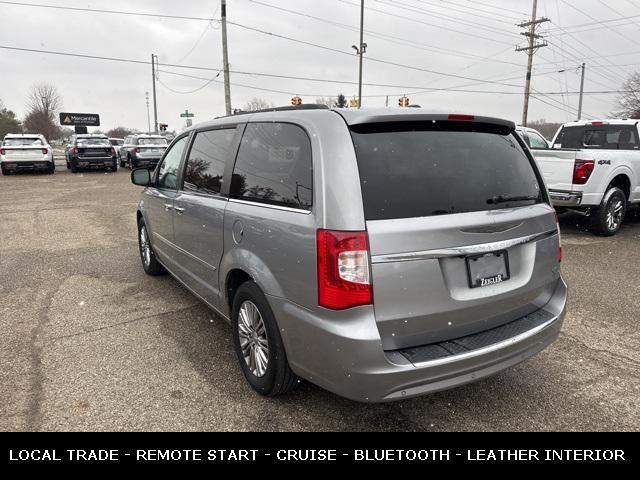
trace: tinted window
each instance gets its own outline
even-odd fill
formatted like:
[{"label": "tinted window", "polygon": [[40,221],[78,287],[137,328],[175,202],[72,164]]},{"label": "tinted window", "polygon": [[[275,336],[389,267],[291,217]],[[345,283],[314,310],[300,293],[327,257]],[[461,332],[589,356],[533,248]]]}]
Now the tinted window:
[{"label": "tinted window", "polygon": [[84,137],[77,139],[77,145],[80,146],[93,146],[91,145],[111,146],[111,145],[107,138],[97,137]]},{"label": "tinted window", "polygon": [[139,138],[138,140],[138,144],[141,145],[165,145],[167,144],[167,140],[163,137],[161,138]]},{"label": "tinted window", "polygon": [[[355,127],[352,132],[360,175],[366,220],[405,218],[490,210],[501,208],[528,205],[542,201],[541,189],[531,163],[512,133],[472,124],[453,125],[447,121],[436,124],[408,123],[393,126],[391,131],[389,124]],[[519,196],[519,200],[501,201]]]},{"label": "tinted window", "polygon": [[163,189],[177,190],[177,179],[178,171],[182,155],[185,148],[188,137],[183,137],[176,141],[173,145],[166,153],[161,163],[158,168],[157,187]]},{"label": "tinted window", "polygon": [[637,131],[635,127],[630,125],[588,125],[584,126],[575,126],[562,128],[555,141],[554,148],[620,149],[638,149],[639,144]]},{"label": "tinted window", "polygon": [[312,165],[310,141],[305,131],[299,126],[282,123],[250,123],[247,127],[241,143],[232,179],[231,196],[248,200],[308,210],[312,205]]},{"label": "tinted window", "polygon": [[226,160],[229,155],[229,151],[235,132],[235,128],[198,132],[191,148],[185,169],[184,190],[210,194],[220,193]]},{"label": "tinted window", "polygon": [[43,144],[40,138],[6,138],[4,141],[4,146],[42,146]]},{"label": "tinted window", "polygon": [[548,148],[546,141],[539,135],[537,133],[533,132],[527,132],[528,139],[529,139],[528,143],[531,149],[544,149]]},{"label": "tinted window", "polygon": [[123,145],[124,141],[123,140],[113,139],[112,139],[108,141],[110,141],[111,145],[115,146],[119,146]]}]

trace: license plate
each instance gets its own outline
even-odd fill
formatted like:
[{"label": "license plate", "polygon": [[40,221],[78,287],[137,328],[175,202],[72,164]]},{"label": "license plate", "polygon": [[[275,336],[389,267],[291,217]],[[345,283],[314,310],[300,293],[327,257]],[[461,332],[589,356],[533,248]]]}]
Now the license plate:
[{"label": "license plate", "polygon": [[508,255],[507,251],[500,251],[486,254],[467,257],[466,260],[469,284],[470,288],[475,288],[493,285],[504,282],[510,278]]}]

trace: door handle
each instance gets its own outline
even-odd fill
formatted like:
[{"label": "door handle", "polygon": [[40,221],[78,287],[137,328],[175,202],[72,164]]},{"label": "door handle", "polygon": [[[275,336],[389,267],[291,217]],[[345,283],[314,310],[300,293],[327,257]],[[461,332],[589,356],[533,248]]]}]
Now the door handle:
[{"label": "door handle", "polygon": [[185,210],[184,208],[180,207],[173,207],[175,211],[179,214],[182,214]]},{"label": "door handle", "polygon": [[164,204],[165,211],[168,211],[174,208],[171,204],[164,203],[166,204]]}]

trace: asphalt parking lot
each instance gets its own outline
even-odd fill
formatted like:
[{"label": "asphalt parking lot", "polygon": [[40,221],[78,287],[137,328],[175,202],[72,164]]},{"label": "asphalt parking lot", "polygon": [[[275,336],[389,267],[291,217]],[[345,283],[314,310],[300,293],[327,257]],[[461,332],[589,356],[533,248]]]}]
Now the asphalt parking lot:
[{"label": "asphalt parking lot", "polygon": [[640,430],[640,212],[634,211],[616,238],[600,238],[585,232],[584,218],[572,215],[561,217],[565,259],[562,270],[570,287],[570,307],[560,338],[552,347],[525,363],[489,379],[448,391],[392,404],[360,404],[336,396],[307,383],[285,398],[264,399],[253,392],[243,378],[233,351],[229,326],[171,278],[145,276],[137,252],[135,217],[139,188],[131,185],[127,168],[114,173],[92,172],[71,175],[59,161],[55,175],[24,174],[0,178],[0,430],[559,430]]}]

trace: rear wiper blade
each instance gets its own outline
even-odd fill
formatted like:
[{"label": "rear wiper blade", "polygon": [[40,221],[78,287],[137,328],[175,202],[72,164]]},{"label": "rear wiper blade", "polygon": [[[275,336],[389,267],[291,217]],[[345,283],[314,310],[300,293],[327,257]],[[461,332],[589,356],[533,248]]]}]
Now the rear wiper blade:
[{"label": "rear wiper blade", "polygon": [[539,199],[539,195],[535,196],[520,196],[500,195],[496,195],[486,201],[487,204],[494,204],[505,203],[515,201],[534,201]]}]

